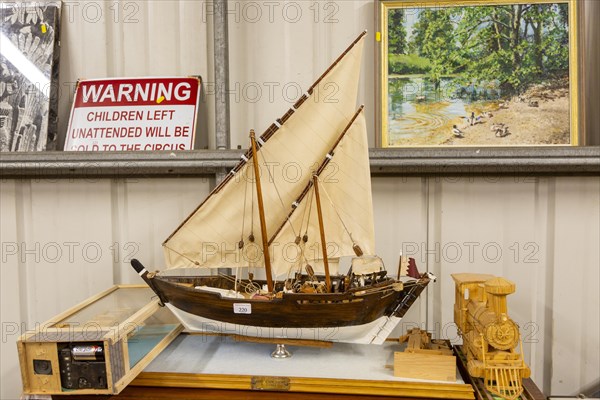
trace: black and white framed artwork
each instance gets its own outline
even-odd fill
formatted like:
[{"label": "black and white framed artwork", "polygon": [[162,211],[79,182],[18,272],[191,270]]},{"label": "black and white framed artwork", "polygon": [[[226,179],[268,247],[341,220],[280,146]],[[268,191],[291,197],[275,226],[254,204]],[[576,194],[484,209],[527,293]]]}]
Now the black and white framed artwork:
[{"label": "black and white framed artwork", "polygon": [[0,151],[5,152],[54,150],[56,146],[57,126],[57,98],[55,91],[58,84],[58,67],[59,45],[60,2],[4,2],[0,2]]}]

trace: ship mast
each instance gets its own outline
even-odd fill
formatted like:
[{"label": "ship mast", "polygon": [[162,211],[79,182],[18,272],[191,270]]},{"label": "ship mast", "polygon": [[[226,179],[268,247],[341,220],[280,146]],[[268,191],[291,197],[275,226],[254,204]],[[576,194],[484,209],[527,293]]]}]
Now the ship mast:
[{"label": "ship mast", "polygon": [[321,204],[318,185],[318,175],[313,175],[314,190],[318,216],[319,225],[321,241],[322,245],[324,267],[326,283],[326,291],[327,293],[331,292],[331,283],[327,251],[327,244],[325,240],[324,226],[323,223]]},{"label": "ship mast", "polygon": [[268,248],[268,240],[265,217],[264,208],[261,185],[258,161],[257,156],[257,148],[255,134],[254,130],[250,130],[250,135],[252,151],[252,155],[257,194],[259,215],[260,216],[261,232],[263,247],[263,252],[268,291],[272,293],[274,288],[271,269],[270,258]]}]

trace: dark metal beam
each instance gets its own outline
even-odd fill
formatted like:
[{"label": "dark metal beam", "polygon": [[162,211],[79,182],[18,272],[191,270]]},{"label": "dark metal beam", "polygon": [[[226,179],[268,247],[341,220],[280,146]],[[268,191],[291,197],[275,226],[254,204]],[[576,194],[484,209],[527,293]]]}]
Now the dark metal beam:
[{"label": "dark metal beam", "polygon": [[214,0],[214,17],[213,21],[214,37],[214,66],[216,90],[215,93],[215,116],[216,148],[220,150],[230,149],[230,113],[229,90],[229,50],[227,0]]},{"label": "dark metal beam", "polygon": [[[372,175],[404,176],[449,175],[600,175],[600,147],[527,147],[523,148],[432,148],[370,149],[371,171]],[[220,171],[232,169],[239,161],[243,150],[199,150],[186,152],[129,152],[107,153],[61,152],[7,153],[0,154],[0,179],[24,178],[29,179],[92,179],[121,177],[213,176]]]}]

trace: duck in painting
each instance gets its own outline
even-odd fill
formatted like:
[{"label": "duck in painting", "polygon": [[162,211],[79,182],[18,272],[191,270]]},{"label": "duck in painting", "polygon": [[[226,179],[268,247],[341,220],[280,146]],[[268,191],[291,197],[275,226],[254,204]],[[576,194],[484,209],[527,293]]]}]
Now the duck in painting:
[{"label": "duck in painting", "polygon": [[509,129],[508,126],[501,126],[503,127],[499,127],[496,131],[495,136],[498,137],[502,138],[507,136],[510,135]]},{"label": "duck in painting", "polygon": [[505,125],[504,123],[495,123],[491,125],[490,130],[493,132],[495,132],[500,129],[503,129]]},{"label": "duck in painting", "polygon": [[452,132],[455,137],[462,138],[464,137],[463,132],[456,126],[458,125],[453,125],[453,127]]}]

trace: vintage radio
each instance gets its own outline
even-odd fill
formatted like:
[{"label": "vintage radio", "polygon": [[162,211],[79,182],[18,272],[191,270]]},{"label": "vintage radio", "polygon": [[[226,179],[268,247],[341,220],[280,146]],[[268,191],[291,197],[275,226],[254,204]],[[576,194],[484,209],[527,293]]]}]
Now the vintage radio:
[{"label": "vintage radio", "polygon": [[71,309],[55,317],[20,337],[17,343],[25,394],[117,394],[141,372],[184,328],[166,307],[162,307],[150,288],[144,285],[118,285],[85,301]]}]

